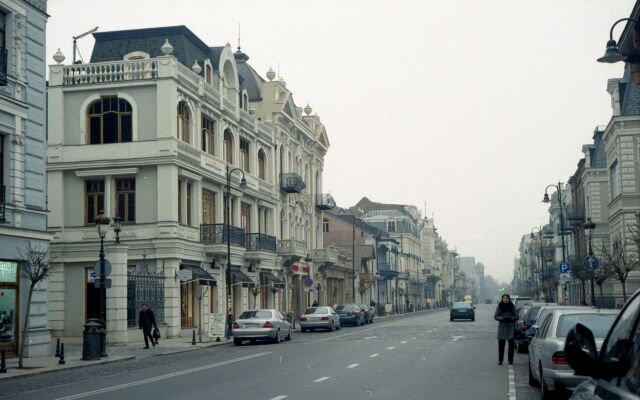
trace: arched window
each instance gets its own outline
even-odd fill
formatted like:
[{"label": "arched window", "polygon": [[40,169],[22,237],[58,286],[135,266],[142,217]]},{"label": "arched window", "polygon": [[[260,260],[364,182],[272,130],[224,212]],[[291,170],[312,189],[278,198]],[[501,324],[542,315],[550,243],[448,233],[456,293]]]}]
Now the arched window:
[{"label": "arched window", "polygon": [[213,73],[212,68],[210,64],[206,63],[205,66],[205,77],[206,81],[208,84],[212,84],[213,80]]},{"label": "arched window", "polygon": [[265,153],[261,148],[258,153],[258,174],[259,178],[265,180],[266,178],[266,157]]},{"label": "arched window", "polygon": [[209,154],[214,155],[215,131],[215,121],[202,113],[202,150]]},{"label": "arched window", "polygon": [[224,161],[225,161],[230,164],[233,164],[233,139],[230,131],[229,130],[225,130],[224,135],[224,143],[223,150],[224,152],[223,157]]},{"label": "arched window", "polygon": [[190,117],[189,110],[185,101],[178,102],[177,113],[177,137],[187,143],[191,143],[190,126]]},{"label": "arched window", "polygon": [[132,142],[132,107],[127,101],[116,96],[107,96],[93,102],[88,108],[89,132],[89,144],[96,144],[111,143]]}]

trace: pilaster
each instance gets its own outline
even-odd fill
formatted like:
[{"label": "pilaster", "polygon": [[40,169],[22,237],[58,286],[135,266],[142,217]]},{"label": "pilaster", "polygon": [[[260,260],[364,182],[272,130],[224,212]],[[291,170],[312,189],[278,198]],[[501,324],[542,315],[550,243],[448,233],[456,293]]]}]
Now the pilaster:
[{"label": "pilaster", "polygon": [[111,279],[111,288],[107,288],[106,295],[107,333],[107,340],[109,344],[116,344],[127,343],[128,339],[127,300],[127,273],[128,247],[120,244],[106,245],[106,257],[110,262],[112,266],[112,271],[108,278]]}]

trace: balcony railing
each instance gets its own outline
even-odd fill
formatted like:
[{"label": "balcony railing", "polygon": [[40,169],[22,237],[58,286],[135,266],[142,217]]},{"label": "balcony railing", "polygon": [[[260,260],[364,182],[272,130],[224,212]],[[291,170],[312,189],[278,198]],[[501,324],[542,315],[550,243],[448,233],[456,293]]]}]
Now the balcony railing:
[{"label": "balcony railing", "polygon": [[321,210],[328,210],[332,209],[336,207],[336,203],[334,199],[331,194],[317,194],[316,197],[316,207]]},{"label": "balcony railing", "polygon": [[395,265],[392,264],[387,262],[378,262],[377,265],[377,270],[378,274],[385,276],[397,276],[398,272]]},{"label": "balcony railing", "polygon": [[315,249],[313,252],[313,258],[315,262],[322,263],[331,263],[335,264],[338,260],[339,250],[337,247],[330,246],[320,249]]},{"label": "balcony railing", "polygon": [[276,237],[268,235],[259,233],[250,233],[245,235],[245,239],[246,247],[247,251],[262,251],[276,253]]},{"label": "balcony railing", "polygon": [[306,255],[306,242],[302,241],[290,239],[286,239],[282,240],[279,240],[277,244],[277,253],[284,256],[289,255],[295,255],[302,256]]},{"label": "balcony railing", "polygon": [[359,278],[361,282],[364,282],[369,283],[375,281],[374,276],[372,273],[364,272],[360,272],[359,274]]},{"label": "balcony railing", "polygon": [[[224,224],[203,224],[200,226],[201,242],[205,244],[227,244],[226,225]],[[232,226],[231,225],[229,231],[230,245],[244,247],[245,245],[245,234],[243,229]]]},{"label": "balcony railing", "polygon": [[567,218],[569,222],[578,221],[581,223],[585,220],[585,210],[584,206],[578,205],[568,205],[570,206],[566,206],[566,210]]},{"label": "balcony railing", "polygon": [[86,64],[76,64],[63,67],[63,85],[67,86],[104,83],[114,82],[144,80],[157,78],[157,71],[158,67],[157,60],[120,61]]},{"label": "balcony railing", "polygon": [[7,76],[8,56],[8,52],[6,48],[0,48],[0,86],[4,86],[7,85]]},{"label": "balcony railing", "polygon": [[0,222],[5,222],[6,220],[6,210],[5,205],[6,193],[5,195],[6,188],[4,185],[0,185]]},{"label": "balcony railing", "polygon": [[300,193],[306,186],[301,176],[295,173],[280,173],[280,183],[282,191],[289,193]]}]

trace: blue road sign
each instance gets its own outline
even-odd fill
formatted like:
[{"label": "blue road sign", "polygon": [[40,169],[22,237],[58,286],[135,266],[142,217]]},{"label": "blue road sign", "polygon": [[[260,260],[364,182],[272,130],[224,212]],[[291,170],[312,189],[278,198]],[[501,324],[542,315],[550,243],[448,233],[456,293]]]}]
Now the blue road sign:
[{"label": "blue road sign", "polygon": [[591,268],[595,269],[599,267],[599,263],[598,259],[594,256],[586,256],[583,262],[583,265],[585,269],[591,269]]},{"label": "blue road sign", "polygon": [[571,273],[571,264],[568,262],[562,262],[564,263],[560,263],[560,273]]}]

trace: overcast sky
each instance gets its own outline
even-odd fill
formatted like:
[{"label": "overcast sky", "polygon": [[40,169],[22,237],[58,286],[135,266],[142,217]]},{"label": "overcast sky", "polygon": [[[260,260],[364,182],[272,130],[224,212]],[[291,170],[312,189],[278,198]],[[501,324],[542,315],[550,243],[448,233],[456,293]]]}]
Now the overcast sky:
[{"label": "overcast sky", "polygon": [[[237,45],[240,22],[242,50],[250,56],[249,62],[263,77],[270,66],[282,74],[299,107],[308,102],[326,125],[331,146],[325,159],[324,190],[331,192],[340,206],[352,206],[364,195],[374,201],[415,205],[434,218],[438,231],[462,256],[472,256],[484,263],[488,274],[509,281],[521,236],[549,220],[546,206],[541,201],[546,185],[569,179],[582,155],[581,145],[592,141],[594,127],[608,123],[611,115],[610,98],[606,91],[607,79],[622,76],[623,64],[608,65],[595,62],[603,53],[612,23],[630,15],[634,0],[512,0],[274,1],[112,0],[106,2],[67,0],[49,0],[47,60],[59,47],[71,62],[73,37],[98,25],[102,31],[176,25],[186,25],[209,46]],[[79,40],[80,53],[88,62],[94,39],[89,36]],[[624,25],[620,23],[614,35],[617,40]]]}]

